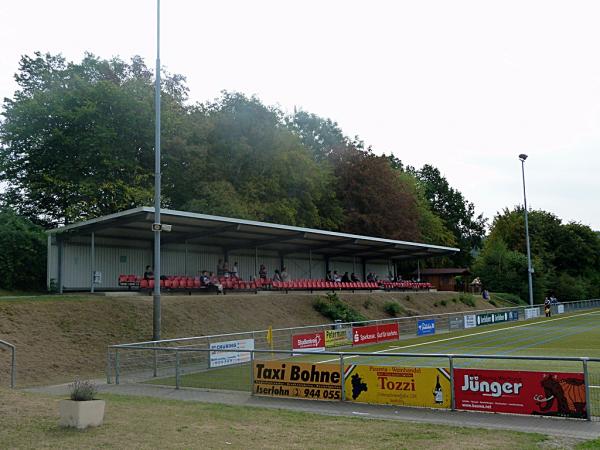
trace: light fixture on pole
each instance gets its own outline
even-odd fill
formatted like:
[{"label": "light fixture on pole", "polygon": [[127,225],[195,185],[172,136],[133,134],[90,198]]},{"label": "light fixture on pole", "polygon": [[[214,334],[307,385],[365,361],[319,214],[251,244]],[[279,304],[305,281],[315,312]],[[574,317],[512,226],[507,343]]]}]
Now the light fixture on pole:
[{"label": "light fixture on pole", "polygon": [[161,326],[161,301],[160,280],[161,270],[160,251],[161,229],[160,207],[161,187],[161,154],[160,145],[161,141],[160,137],[161,121],[160,70],[160,0],[157,0],[157,38],[155,86],[155,110],[156,114],[155,123],[155,184],[154,207],[154,281],[153,304],[153,340],[160,340]]},{"label": "light fixture on pole", "polygon": [[524,206],[525,227],[526,235],[527,261],[528,259],[528,279],[529,301],[530,306],[533,306],[533,298],[532,275],[533,271],[531,263],[531,258],[530,245],[528,225],[528,214],[527,205],[525,184],[524,165],[525,160],[529,157],[525,154],[520,154],[519,158],[522,164],[522,178],[523,184]]}]

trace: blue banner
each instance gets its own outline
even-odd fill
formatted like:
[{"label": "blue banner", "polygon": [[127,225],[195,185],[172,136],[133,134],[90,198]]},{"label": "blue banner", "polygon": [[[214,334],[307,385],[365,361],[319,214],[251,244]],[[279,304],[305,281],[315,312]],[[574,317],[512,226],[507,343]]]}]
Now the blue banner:
[{"label": "blue banner", "polygon": [[435,320],[431,319],[432,320],[424,320],[418,321],[417,326],[417,335],[422,336],[420,335],[424,335],[435,334]]}]

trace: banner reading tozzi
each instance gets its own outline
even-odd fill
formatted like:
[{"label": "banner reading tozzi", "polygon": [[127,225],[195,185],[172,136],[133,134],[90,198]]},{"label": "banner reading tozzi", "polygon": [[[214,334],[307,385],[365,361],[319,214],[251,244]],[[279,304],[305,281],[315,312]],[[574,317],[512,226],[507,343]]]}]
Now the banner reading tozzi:
[{"label": "banner reading tozzi", "polygon": [[567,373],[465,369],[454,369],[456,409],[532,415],[538,415],[586,418],[586,405],[584,375],[580,373]]},{"label": "banner reading tozzi", "polygon": [[278,397],[291,397],[324,400],[341,400],[341,373],[339,364],[327,364],[295,363],[276,361],[255,361],[253,365],[253,393],[259,395]]},{"label": "banner reading tozzi", "polygon": [[413,368],[385,366],[351,365],[346,369],[344,377],[346,400],[358,402],[439,408],[450,408],[450,377],[448,369],[426,368]]}]

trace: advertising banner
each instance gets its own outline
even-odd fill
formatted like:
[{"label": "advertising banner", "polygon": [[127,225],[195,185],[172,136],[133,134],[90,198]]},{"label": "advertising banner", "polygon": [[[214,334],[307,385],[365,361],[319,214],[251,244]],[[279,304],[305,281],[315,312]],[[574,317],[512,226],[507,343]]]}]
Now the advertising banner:
[{"label": "advertising banner", "polygon": [[399,339],[399,329],[397,323],[390,323],[392,324],[376,325],[357,327],[352,327],[353,341],[353,345],[359,345],[382,342]]},{"label": "advertising banner", "polygon": [[525,311],[525,319],[529,319],[536,318],[540,316],[540,312],[539,308],[535,307],[533,308],[527,308],[523,311]]},{"label": "advertising banner", "polygon": [[584,376],[580,373],[565,373],[468,369],[454,369],[455,391],[456,409],[475,411],[582,418],[586,418],[586,405]]},{"label": "advertising banner", "polygon": [[257,395],[324,400],[341,400],[341,386],[342,379],[339,364],[326,364],[294,363],[278,361],[255,361],[253,367],[253,392]]},{"label": "advertising banner", "polygon": [[464,318],[464,327],[465,329],[469,328],[472,328],[477,326],[476,319],[475,315],[465,315]]},{"label": "advertising banner", "polygon": [[478,326],[499,323],[516,320],[518,320],[518,311],[506,311],[508,312],[488,313],[478,314],[476,317],[476,325]]},{"label": "advertising banner", "polygon": [[449,328],[450,330],[454,330],[463,329],[464,327],[464,321],[462,317],[451,317],[449,320]]},{"label": "advertising banner", "polygon": [[316,333],[311,333],[295,335],[292,336],[292,349],[297,350],[313,351],[317,352],[325,350],[325,337],[324,332],[314,332]]},{"label": "advertising banner", "polygon": [[356,402],[439,408],[450,408],[450,377],[448,369],[395,367],[387,366],[351,365],[346,369],[344,377],[346,400]]},{"label": "advertising banner", "polygon": [[350,327],[331,330],[325,330],[325,347],[328,348],[343,346],[352,345],[352,328]]},{"label": "advertising banner", "polygon": [[422,320],[417,322],[417,336],[435,334],[435,320],[431,319],[432,320]]},{"label": "advertising banner", "polygon": [[254,339],[244,339],[242,340],[237,340],[221,342],[210,343],[210,356],[209,363],[211,368],[237,364],[248,362],[251,360],[251,352],[237,352],[234,350],[254,350]]},{"label": "advertising banner", "polygon": [[558,305],[557,306],[557,314],[561,314],[564,313],[564,305],[560,304]]}]

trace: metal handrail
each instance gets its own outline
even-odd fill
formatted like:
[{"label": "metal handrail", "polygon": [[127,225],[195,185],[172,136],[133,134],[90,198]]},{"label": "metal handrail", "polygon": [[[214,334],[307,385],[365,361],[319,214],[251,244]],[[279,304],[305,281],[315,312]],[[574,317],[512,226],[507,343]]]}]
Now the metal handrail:
[{"label": "metal handrail", "polygon": [[0,345],[1,345],[11,350],[11,383],[10,387],[15,389],[16,381],[16,347],[12,344],[8,342],[1,340],[0,341]]}]

